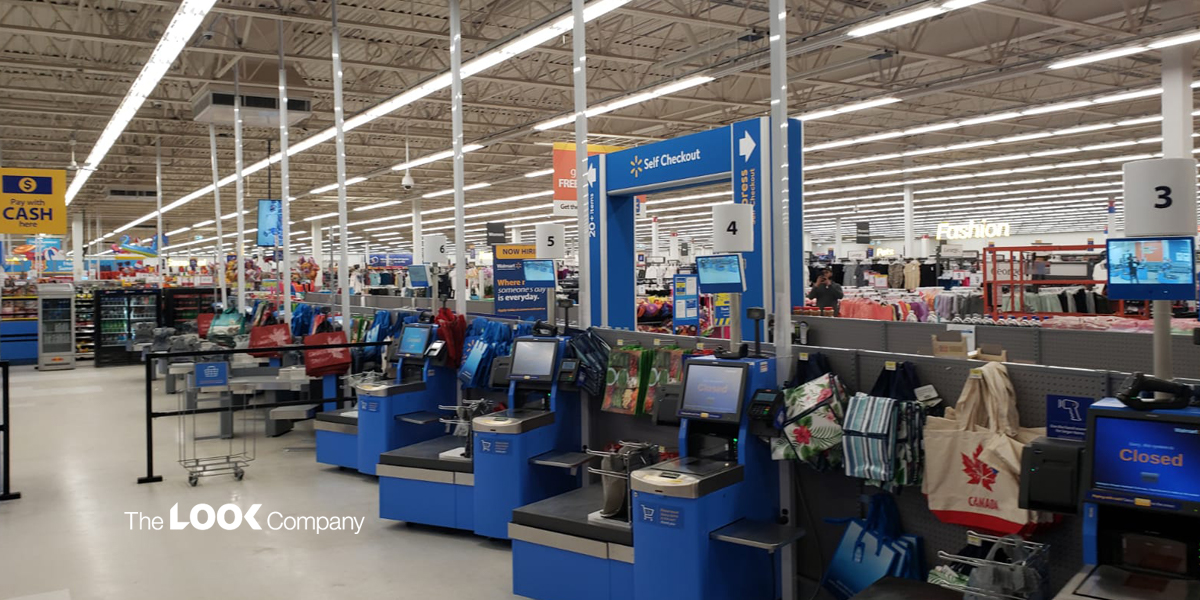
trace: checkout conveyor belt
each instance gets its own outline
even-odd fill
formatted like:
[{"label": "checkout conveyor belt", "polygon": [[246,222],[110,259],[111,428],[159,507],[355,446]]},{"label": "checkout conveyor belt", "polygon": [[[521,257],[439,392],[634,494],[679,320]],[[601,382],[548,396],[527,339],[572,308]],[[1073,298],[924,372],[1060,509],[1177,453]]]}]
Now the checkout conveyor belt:
[{"label": "checkout conveyor belt", "polygon": [[515,509],[512,515],[512,522],[519,525],[604,542],[628,546],[633,546],[633,537],[631,528],[599,523],[589,520],[589,515],[600,509],[604,505],[603,487],[599,485],[590,485],[556,496]]},{"label": "checkout conveyor belt", "polygon": [[379,458],[379,464],[403,467],[463,473],[473,473],[473,462],[469,460],[458,460],[442,458],[443,453],[459,448],[465,448],[466,437],[447,435],[396,449],[381,454]]},{"label": "checkout conveyor belt", "polygon": [[357,426],[358,422],[357,415],[357,410],[352,408],[342,408],[318,413],[314,418],[318,421],[330,423],[337,423],[345,425]]}]

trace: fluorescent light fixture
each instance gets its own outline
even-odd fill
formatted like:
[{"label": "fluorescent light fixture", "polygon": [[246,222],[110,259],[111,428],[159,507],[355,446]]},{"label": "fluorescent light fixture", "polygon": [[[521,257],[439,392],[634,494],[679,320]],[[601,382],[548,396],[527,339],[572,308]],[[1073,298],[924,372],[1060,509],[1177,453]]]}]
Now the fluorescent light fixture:
[{"label": "fluorescent light fixture", "polygon": [[1158,49],[1183,44],[1200,41],[1200,31],[1194,31],[1189,33],[1170,37],[1155,41],[1147,44],[1148,48],[1153,49]]},{"label": "fluorescent light fixture", "polygon": [[325,218],[334,217],[338,216],[338,212],[330,212],[328,213],[311,216],[304,219],[305,223],[306,222],[317,220]]},{"label": "fluorescent light fixture", "polygon": [[[638,93],[588,108],[585,113],[589,118],[648,101],[663,96],[708,83],[716,79],[710,76],[702,75],[688,78],[661,86],[647,91]],[[535,130],[542,131],[557,128],[574,122],[577,115],[573,113],[533,125]]]},{"label": "fluorescent light fixture", "polygon": [[206,227],[215,223],[215,220],[208,220],[195,224],[191,227],[196,228]]},{"label": "fluorescent light fixture", "polygon": [[942,8],[949,10],[955,10],[971,6],[985,1],[987,0],[948,0],[941,4]]},{"label": "fluorescent light fixture", "polygon": [[1145,46],[1132,46],[1105,51],[1096,52],[1059,61],[1049,64],[1047,68],[1053,70],[1068,68],[1112,59],[1139,53],[1147,51],[1149,48]]},{"label": "fluorescent light fixture", "polygon": [[170,237],[187,231],[191,229],[191,227],[182,227],[184,228],[177,229],[166,233],[166,236]]},{"label": "fluorescent light fixture", "polygon": [[943,14],[949,10],[940,5],[927,7],[894,15],[850,29],[846,34],[850,37],[863,37],[933,17]]},{"label": "fluorescent light fixture", "polygon": [[533,178],[551,175],[554,173],[554,168],[534,171],[524,174],[524,177],[529,178]]},{"label": "fluorescent light fixture", "polygon": [[66,192],[65,202],[69,205],[104,158],[183,49],[217,0],[184,0],[172,18],[157,45],[94,145],[82,168],[78,169]]},{"label": "fluorescent light fixture", "polygon": [[840,114],[863,110],[900,102],[902,99],[895,97],[883,97],[845,105],[839,107],[801,115],[797,118],[804,121],[814,120]]},{"label": "fluorescent light fixture", "polygon": [[1162,87],[1158,87],[1139,91],[1126,92],[1104,96],[1095,99],[1091,102],[1098,104],[1126,101],[1145,97],[1161,95],[1163,91]]},{"label": "fluorescent light fixture", "polygon": [[1091,100],[1081,100],[1042,106],[1036,107],[1021,111],[1022,116],[1030,116],[1062,111],[1083,107],[1091,104]]},{"label": "fluorescent light fixture", "polygon": [[367,205],[354,208],[352,212],[358,212],[393,206],[401,204],[401,201],[397,200],[392,200],[379,203],[374,203]]}]

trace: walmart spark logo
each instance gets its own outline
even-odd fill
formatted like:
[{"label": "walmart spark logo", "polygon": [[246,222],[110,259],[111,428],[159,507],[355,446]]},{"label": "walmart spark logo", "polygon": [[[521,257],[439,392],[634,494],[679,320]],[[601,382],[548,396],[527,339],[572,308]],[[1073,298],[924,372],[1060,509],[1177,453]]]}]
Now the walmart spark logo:
[{"label": "walmart spark logo", "polygon": [[645,162],[639,156],[635,156],[631,163],[631,168],[630,173],[636,178],[641,174],[645,166]]}]

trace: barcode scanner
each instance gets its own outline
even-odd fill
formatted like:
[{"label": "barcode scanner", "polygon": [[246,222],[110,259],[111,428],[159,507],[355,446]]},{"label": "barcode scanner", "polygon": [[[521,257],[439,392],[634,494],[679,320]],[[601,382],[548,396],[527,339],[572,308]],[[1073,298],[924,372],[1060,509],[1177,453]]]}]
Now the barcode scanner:
[{"label": "barcode scanner", "polygon": [[[1150,376],[1140,372],[1135,372],[1124,380],[1116,394],[1116,398],[1129,408],[1139,411],[1145,411],[1169,409],[1183,409],[1191,405],[1194,390],[1191,386]],[[1152,397],[1141,397],[1146,393],[1162,393],[1172,395],[1170,399],[1160,399]]]}]

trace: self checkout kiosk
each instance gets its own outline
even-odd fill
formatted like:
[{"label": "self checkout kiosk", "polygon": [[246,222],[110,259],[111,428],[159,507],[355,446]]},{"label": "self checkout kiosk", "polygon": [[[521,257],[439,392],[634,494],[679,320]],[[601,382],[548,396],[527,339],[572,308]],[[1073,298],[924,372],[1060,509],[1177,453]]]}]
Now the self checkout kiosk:
[{"label": "self checkout kiosk", "polygon": [[356,385],[358,400],[356,408],[328,411],[317,416],[317,462],[356,469],[365,474],[375,475],[380,454],[392,449],[437,437],[440,433],[438,406],[456,397],[454,369],[447,367],[445,341],[437,339],[437,325],[430,323],[405,324],[399,337],[388,347],[387,362],[395,368],[391,381],[362,382]]},{"label": "self checkout kiosk", "polygon": [[[630,528],[595,518],[606,498],[597,484],[523,507],[513,512],[512,532],[514,593],[537,600],[612,600],[678,598],[701,599],[777,599],[777,551],[801,536],[796,528],[776,525],[779,510],[778,467],[771,459],[769,444],[755,435],[774,425],[776,399],[774,358],[717,359],[691,358],[685,365],[682,396],[678,409],[680,458],[637,469],[629,475],[631,494]],[[602,475],[615,477],[620,474],[599,471]]]},{"label": "self checkout kiosk", "polygon": [[[381,517],[409,522],[470,530],[489,538],[508,539],[508,525],[514,508],[568,491],[580,484],[579,468],[589,457],[580,451],[580,407],[578,390],[574,385],[579,361],[567,357],[566,338],[554,335],[521,337],[514,341],[510,367],[505,371],[493,365],[493,374],[507,377],[507,409],[470,417],[469,450],[463,446],[463,436],[446,436],[384,453],[379,458]],[[463,425],[462,412],[450,424]],[[481,412],[479,407],[468,407],[467,412]]]},{"label": "self checkout kiosk", "polygon": [[1088,413],[1088,428],[1082,482],[1083,549],[1085,566],[1063,589],[1055,600],[1194,600],[1200,596],[1200,408],[1192,406],[1165,410],[1135,410],[1115,398],[1093,404]]}]

